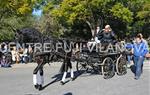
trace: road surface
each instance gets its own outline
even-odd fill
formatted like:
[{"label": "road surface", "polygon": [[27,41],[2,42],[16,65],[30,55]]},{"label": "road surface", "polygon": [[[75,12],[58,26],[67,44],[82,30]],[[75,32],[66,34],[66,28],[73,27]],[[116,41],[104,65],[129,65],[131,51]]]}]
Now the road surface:
[{"label": "road surface", "polygon": [[[60,85],[60,78],[58,74],[59,69],[61,65],[61,63],[51,63],[51,66],[46,65],[44,68],[45,73],[44,74],[45,80],[44,89],[40,91],[36,90],[33,86],[32,81],[32,72],[36,65],[35,63],[23,64],[16,64],[11,68],[0,68],[0,95],[150,95],[150,62],[146,61],[144,64],[144,71],[140,79],[139,80],[135,80],[133,74],[129,68],[127,74],[123,76],[119,76],[115,75],[113,78],[109,79],[103,79],[102,75],[87,73],[89,74],[83,74],[79,76],[78,76],[76,80],[72,81],[68,77],[66,80],[67,82],[64,86]],[[59,81],[54,81],[57,80]]]}]

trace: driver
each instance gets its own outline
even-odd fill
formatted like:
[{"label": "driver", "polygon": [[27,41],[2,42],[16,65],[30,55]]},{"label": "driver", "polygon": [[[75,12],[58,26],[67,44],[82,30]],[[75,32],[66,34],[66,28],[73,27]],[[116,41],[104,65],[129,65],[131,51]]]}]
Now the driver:
[{"label": "driver", "polygon": [[113,43],[114,44],[116,42],[115,35],[110,26],[111,25],[106,25],[104,30],[103,28],[103,32],[99,33],[98,33],[97,37],[98,35],[98,40],[100,40],[102,44],[103,43]]}]

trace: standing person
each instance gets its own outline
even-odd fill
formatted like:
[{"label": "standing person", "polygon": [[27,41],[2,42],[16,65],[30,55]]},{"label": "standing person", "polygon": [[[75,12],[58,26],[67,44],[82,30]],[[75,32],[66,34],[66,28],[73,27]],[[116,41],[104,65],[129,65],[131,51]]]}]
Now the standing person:
[{"label": "standing person", "polygon": [[4,41],[1,46],[1,51],[3,54],[7,52],[7,45]]},{"label": "standing person", "polygon": [[33,50],[30,44],[28,48],[29,58],[29,62],[32,62],[33,60],[32,61],[33,57]]},{"label": "standing person", "polygon": [[9,60],[7,59],[5,55],[4,54],[0,62],[1,63],[1,67],[11,67]]},{"label": "standing person", "polygon": [[23,53],[24,49],[20,48],[18,48],[18,52],[20,59],[19,61],[21,61],[19,62],[23,64],[24,63],[23,58]]},{"label": "standing person", "polygon": [[150,58],[150,54],[148,53],[147,52],[146,57]]},{"label": "standing person", "polygon": [[148,52],[148,49],[145,42],[142,40],[141,36],[137,35],[135,39],[135,43],[133,45],[133,51],[132,49],[133,54],[133,58],[135,69],[135,78],[137,81],[140,77],[142,72],[142,66],[144,62],[145,57]]},{"label": "standing person", "polygon": [[13,47],[13,48],[12,52],[11,50],[12,58],[13,63],[19,63],[20,59],[19,53],[17,52],[16,47]]},{"label": "standing person", "polygon": [[[146,48],[150,49],[149,48],[148,43],[143,37],[142,33],[138,33],[137,36],[141,37],[142,41],[146,44]],[[142,73],[143,71],[143,70],[142,68]],[[143,68],[143,64],[142,67]],[[147,56],[147,55],[146,54],[146,56]]]},{"label": "standing person", "polygon": [[[127,59],[128,63],[127,66],[129,69],[131,65],[132,55],[130,54],[127,55]],[[126,45],[125,43],[127,51],[130,52],[132,51],[132,47],[133,47],[132,43],[127,43]]]},{"label": "standing person", "polygon": [[23,51],[23,61],[26,65],[28,62],[28,58],[29,60],[28,55],[28,48],[26,47]]},{"label": "standing person", "polygon": [[142,33],[138,33],[137,36],[141,37],[142,41],[145,43],[147,48],[148,48],[148,43],[143,37]]}]

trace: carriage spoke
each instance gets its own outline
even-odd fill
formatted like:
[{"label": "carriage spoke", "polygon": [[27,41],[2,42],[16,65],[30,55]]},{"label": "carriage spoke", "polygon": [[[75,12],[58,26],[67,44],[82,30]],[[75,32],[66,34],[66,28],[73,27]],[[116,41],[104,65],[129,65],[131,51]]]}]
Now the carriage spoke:
[{"label": "carriage spoke", "polygon": [[117,61],[116,66],[117,74],[121,76],[122,75],[126,74],[127,73],[127,69],[126,62],[127,64],[125,57],[122,56],[118,58]]},{"label": "carriage spoke", "polygon": [[104,79],[108,79],[113,77],[115,73],[114,70],[114,66],[115,68],[112,58],[108,57],[106,57],[103,61],[102,65],[103,63],[103,71]]}]

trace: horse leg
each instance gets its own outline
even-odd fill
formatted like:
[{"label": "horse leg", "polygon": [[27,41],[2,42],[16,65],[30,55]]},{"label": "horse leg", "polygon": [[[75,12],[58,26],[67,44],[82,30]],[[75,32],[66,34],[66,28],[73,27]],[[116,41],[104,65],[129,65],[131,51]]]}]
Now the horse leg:
[{"label": "horse leg", "polygon": [[72,64],[70,60],[67,61],[69,62],[67,62],[70,69],[71,79],[74,80],[74,72],[72,68]]},{"label": "horse leg", "polygon": [[38,62],[38,66],[34,69],[33,74],[33,83],[36,89],[37,89],[41,90],[42,88],[43,83],[44,85],[44,79],[43,74],[44,76],[43,67],[45,64],[41,61],[39,64]]},{"label": "horse leg", "polygon": [[71,78],[73,81],[74,79],[74,73],[72,67],[72,63],[71,65],[70,59],[66,59],[68,60],[64,63],[65,67],[64,65],[64,71],[63,76],[61,82],[62,85],[65,84],[65,79],[67,75],[68,67],[70,68]]},{"label": "horse leg", "polygon": [[74,72],[72,68],[71,67],[70,73],[71,71],[71,79],[74,80]]},{"label": "horse leg", "polygon": [[65,79],[67,75],[67,72],[64,72],[63,75],[61,82],[62,85],[66,84],[65,83]]},{"label": "horse leg", "polygon": [[43,66],[42,69],[41,67],[37,73],[37,79],[38,89],[41,90],[44,83],[44,79],[43,74],[44,74],[43,70]]},{"label": "horse leg", "polygon": [[69,52],[67,55],[70,57],[66,58],[67,63],[67,67],[71,68],[70,69],[71,79],[74,80],[74,72],[72,68],[71,58],[73,51]]},{"label": "horse leg", "polygon": [[41,67],[42,65],[39,66],[37,66],[33,73],[33,83],[36,89],[37,89],[41,90],[42,88],[43,83],[44,85],[44,79],[43,74],[44,76],[43,67]]},{"label": "horse leg", "polygon": [[65,79],[67,75],[67,65],[65,61],[64,62],[62,65],[63,67],[62,68],[63,76],[60,83],[63,85],[65,84]]},{"label": "horse leg", "polygon": [[33,83],[35,88],[37,89],[38,87],[38,80],[37,82],[38,78],[38,69],[39,71],[38,67],[40,66],[38,66],[34,69],[33,74]]}]

